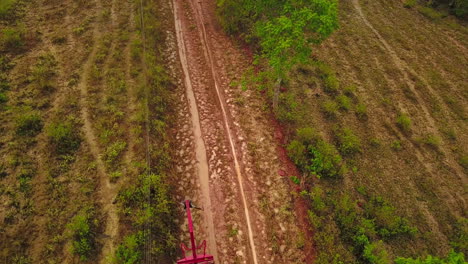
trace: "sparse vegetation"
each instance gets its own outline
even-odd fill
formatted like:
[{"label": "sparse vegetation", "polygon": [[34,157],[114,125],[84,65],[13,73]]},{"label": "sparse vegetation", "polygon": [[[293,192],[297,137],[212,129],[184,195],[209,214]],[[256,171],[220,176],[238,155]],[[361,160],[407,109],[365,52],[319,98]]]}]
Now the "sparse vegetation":
[{"label": "sparse vegetation", "polygon": [[411,129],[412,122],[410,118],[407,114],[401,113],[397,118],[396,122],[399,127],[405,132],[409,132]]},{"label": "sparse vegetation", "polygon": [[352,155],[361,152],[361,144],[360,140],[354,133],[350,128],[344,127],[337,127],[334,131],[335,137],[338,143],[339,148],[340,152],[344,155]]},{"label": "sparse vegetation", "polygon": [[16,120],[16,134],[22,136],[29,136],[31,137],[36,135],[41,132],[41,131],[43,127],[43,123],[41,118],[37,113],[31,112],[33,113],[26,113],[19,116]]},{"label": "sparse vegetation", "polygon": [[67,227],[70,232],[71,238],[73,239],[72,244],[73,245],[72,252],[80,257],[80,261],[87,261],[92,255],[92,253],[95,248],[95,239],[96,231],[98,227],[98,222],[95,218],[94,214],[94,208],[90,207],[83,210],[76,215],[74,217]]},{"label": "sparse vegetation", "polygon": [[79,131],[78,131],[74,120],[72,119],[63,122],[58,122],[51,124],[48,128],[48,136],[49,140],[53,147],[55,152],[59,154],[69,154],[77,150],[81,143],[81,139]]}]

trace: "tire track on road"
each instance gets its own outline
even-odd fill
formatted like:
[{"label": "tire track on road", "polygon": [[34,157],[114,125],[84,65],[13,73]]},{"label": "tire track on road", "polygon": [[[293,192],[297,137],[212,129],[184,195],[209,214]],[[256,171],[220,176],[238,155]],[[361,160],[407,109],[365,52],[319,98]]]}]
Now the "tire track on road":
[{"label": "tire track on road", "polygon": [[180,61],[184,75],[184,79],[185,83],[187,100],[188,100],[194,138],[197,164],[197,172],[200,182],[204,207],[204,211],[203,215],[208,226],[208,233],[209,239],[208,244],[211,252],[214,256],[216,262],[218,262],[218,258],[213,218],[211,207],[211,203],[209,185],[209,172],[206,151],[206,147],[202,136],[201,129],[200,119],[190,76],[189,72],[184,39],[182,33],[182,29],[181,22],[178,16],[178,9],[175,0],[173,0],[173,9],[176,34]]}]

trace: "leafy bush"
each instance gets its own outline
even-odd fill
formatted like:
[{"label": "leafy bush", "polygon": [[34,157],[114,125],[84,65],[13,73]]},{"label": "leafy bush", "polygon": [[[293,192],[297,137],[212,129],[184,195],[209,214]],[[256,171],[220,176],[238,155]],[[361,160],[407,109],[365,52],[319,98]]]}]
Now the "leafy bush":
[{"label": "leafy bush", "polygon": [[402,142],[399,140],[394,140],[391,144],[390,146],[393,150],[398,151],[402,149]]},{"label": "leafy bush", "polygon": [[337,177],[343,175],[345,171],[345,167],[342,163],[342,158],[336,149],[333,145],[329,144],[322,140],[320,140],[313,146],[309,146],[309,152],[311,156],[310,160],[310,164],[308,166],[308,170],[312,173],[319,177]]},{"label": "leafy bush", "polygon": [[70,232],[73,240],[72,245],[72,252],[80,256],[80,260],[85,261],[90,257],[95,245],[95,235],[97,227],[98,222],[94,217],[94,210],[92,207],[83,210],[73,217],[71,221],[67,226],[67,228]]},{"label": "leafy bush", "polygon": [[126,142],[120,141],[118,141],[114,143],[107,148],[105,153],[106,161],[109,165],[114,164],[117,158],[121,155],[122,151],[126,148]]},{"label": "leafy bush", "polygon": [[463,155],[461,158],[460,156],[459,163],[463,168],[468,169],[468,155]]},{"label": "leafy bush", "polygon": [[415,259],[409,258],[397,258],[395,261],[396,264],[466,264],[465,258],[463,254],[464,253],[456,253],[455,251],[451,250],[448,255],[445,259],[441,259],[436,257],[430,256],[430,255],[425,258],[427,259],[422,260],[419,258]]},{"label": "leafy bush", "polygon": [[410,8],[414,7],[417,3],[417,0],[406,0],[403,5],[404,5],[405,8]]},{"label": "leafy bush", "polygon": [[430,146],[430,147],[437,148],[441,143],[441,139],[437,136],[430,134],[423,138],[422,141],[423,143]]},{"label": "leafy bush", "polygon": [[36,64],[32,69],[32,74],[31,78],[38,88],[42,90],[46,90],[53,87],[52,83],[52,79],[55,74],[55,67],[57,64],[55,57],[51,54],[43,54],[38,58],[38,62]]},{"label": "leafy bush", "polygon": [[361,152],[361,143],[359,137],[355,135],[353,131],[349,128],[343,127],[345,128],[336,128],[334,129],[334,133],[336,140],[337,140],[340,152],[345,155],[352,155],[356,153]]},{"label": "leafy bush", "polygon": [[409,116],[403,113],[397,117],[397,118],[396,122],[399,127],[404,131],[406,132],[410,131],[412,123],[412,122]]},{"label": "leafy bush", "polygon": [[0,91],[0,105],[6,103],[8,101],[8,97],[7,96],[4,92]]},{"label": "leafy bush", "polygon": [[339,106],[335,101],[331,100],[326,100],[322,105],[322,109],[326,116],[330,118],[335,118],[338,114]]},{"label": "leafy bush", "polygon": [[294,140],[289,143],[287,147],[287,151],[289,156],[296,165],[303,169],[306,167],[308,160],[307,161],[306,147],[303,143],[297,140]]},{"label": "leafy bush", "polygon": [[421,6],[417,8],[417,9],[421,14],[428,18],[432,20],[438,20],[444,17],[444,15],[436,10],[430,7],[425,6]]},{"label": "leafy bush", "polygon": [[19,116],[16,120],[16,134],[22,136],[30,136],[32,137],[40,133],[43,127],[43,123],[41,117],[36,113],[26,113],[28,114],[23,114]]},{"label": "leafy bush", "polygon": [[452,240],[450,244],[456,251],[461,252],[467,254],[468,250],[468,219],[466,218],[462,218],[457,221],[457,222],[454,227],[453,234],[451,240]]},{"label": "leafy bush", "polygon": [[9,13],[11,9],[15,4],[18,1],[16,0],[4,0],[0,1],[0,18],[6,17],[5,16]]},{"label": "leafy bush", "polygon": [[352,106],[352,102],[351,100],[348,96],[344,95],[340,95],[335,99],[337,99],[340,109],[347,111],[349,111],[350,110]]},{"label": "leafy bush", "polygon": [[4,49],[13,51],[16,50],[20,49],[24,44],[24,34],[22,29],[18,28],[9,27],[1,30],[1,43]]},{"label": "leafy bush", "polygon": [[389,258],[388,254],[384,247],[384,245],[382,241],[376,241],[378,242],[373,242],[365,246],[363,253],[363,258],[367,260],[369,263],[374,264],[390,264],[391,262]]},{"label": "leafy bush", "polygon": [[405,218],[399,216],[395,214],[396,209],[383,199],[382,197],[376,196],[371,198],[369,202],[365,204],[364,209],[366,218],[371,219],[375,221],[377,233],[384,239],[389,239],[397,236],[404,235],[412,235],[416,233],[417,229],[409,225],[409,221]]},{"label": "leafy bush", "polygon": [[356,105],[355,110],[356,114],[359,119],[366,119],[367,117],[367,106],[363,103],[361,102]]},{"label": "leafy bush", "polygon": [[48,135],[50,143],[52,144],[56,153],[64,155],[69,154],[77,150],[81,143],[81,138],[79,132],[80,131],[75,128],[75,124],[70,120],[63,123],[57,122],[52,124],[48,129]]},{"label": "leafy bush", "polygon": [[142,254],[141,251],[141,247],[144,243],[143,236],[141,232],[124,237],[123,241],[118,247],[115,253],[115,257],[114,262],[118,264],[133,264],[140,263],[141,258]]}]

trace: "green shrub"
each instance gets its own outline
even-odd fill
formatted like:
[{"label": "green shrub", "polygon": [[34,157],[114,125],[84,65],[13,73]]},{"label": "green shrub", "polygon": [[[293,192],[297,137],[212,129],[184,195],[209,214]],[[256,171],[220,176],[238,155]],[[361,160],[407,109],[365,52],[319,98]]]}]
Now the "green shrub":
[{"label": "green shrub", "polygon": [[339,106],[339,108],[343,110],[348,111],[350,110],[352,106],[352,102],[350,98],[348,96],[344,95],[340,95],[335,99],[337,99]]},{"label": "green shrub", "polygon": [[107,147],[105,154],[106,162],[110,165],[115,163],[117,159],[121,154],[122,152],[126,147],[126,143],[122,141],[118,141]]},{"label": "green shrub", "polygon": [[389,258],[388,254],[384,247],[384,245],[382,241],[376,241],[378,242],[373,242],[365,246],[363,253],[363,258],[367,260],[369,263],[374,264],[390,264],[391,262]]},{"label": "green shrub", "polygon": [[466,254],[468,251],[468,219],[466,218],[462,218],[458,220],[454,226],[453,233],[450,244],[455,250],[459,252],[463,252]]},{"label": "green shrub", "polygon": [[325,85],[324,87],[324,91],[328,93],[334,94],[338,92],[339,90],[339,82],[335,75],[328,75],[324,80]]},{"label": "green shrub", "polygon": [[310,161],[308,168],[309,171],[314,174],[318,177],[336,177],[341,176],[345,173],[345,169],[342,163],[342,158],[336,149],[333,145],[329,144],[322,140],[320,140],[313,146],[309,146],[309,152],[311,156]]},{"label": "green shrub", "polygon": [[142,254],[141,251],[141,247],[144,243],[143,239],[143,235],[141,233],[137,233],[124,237],[123,242],[116,248],[114,262],[118,264],[133,264],[140,263],[141,258]]},{"label": "green shrub", "polygon": [[72,239],[72,252],[80,257],[80,261],[86,261],[90,257],[93,250],[95,246],[95,235],[97,228],[97,221],[94,216],[94,208],[87,208],[75,215],[71,221],[67,226],[67,228],[70,232]]},{"label": "green shrub", "polygon": [[20,115],[16,120],[16,126],[15,124],[16,130],[16,134],[22,136],[31,136],[31,137],[35,136],[39,133],[40,133],[43,127],[43,123],[41,117],[36,113],[28,113],[26,114]]},{"label": "green shrub", "polygon": [[350,97],[354,97],[357,89],[356,85],[350,85],[348,86],[343,89],[343,93],[348,96]]},{"label": "green shrub", "polygon": [[52,79],[55,74],[55,67],[57,64],[55,57],[51,54],[43,54],[38,58],[38,62],[36,64],[32,69],[32,74],[31,78],[38,88],[42,90],[47,90],[53,87]]},{"label": "green shrub", "polygon": [[431,147],[436,148],[441,145],[441,139],[437,136],[430,134],[423,138],[422,141],[423,143]]},{"label": "green shrub", "polygon": [[444,14],[441,13],[430,7],[424,6],[419,6],[417,9],[418,11],[426,17],[432,20],[439,20],[444,17]]},{"label": "green shrub", "polygon": [[398,258],[395,260],[395,264],[466,264],[465,258],[463,253],[457,253],[453,250],[451,250],[448,255],[445,259],[441,259],[437,257],[430,256],[430,255],[425,258],[427,259],[422,260],[419,258],[415,259],[409,258]]},{"label": "green shrub", "polygon": [[409,116],[403,113],[397,117],[397,118],[396,122],[399,127],[404,131],[406,132],[410,131],[412,123],[412,122]]},{"label": "green shrub", "polygon": [[464,155],[459,159],[459,163],[463,168],[468,169],[468,155]]},{"label": "green shrub", "polygon": [[3,0],[1,1],[0,2],[0,18],[7,16],[13,6],[16,4],[17,0]]},{"label": "green shrub", "polygon": [[338,114],[339,106],[335,101],[331,100],[326,100],[322,105],[322,109],[326,116],[330,118],[335,118]]},{"label": "green shrub", "polygon": [[377,232],[382,238],[387,239],[402,235],[412,235],[416,233],[417,229],[409,225],[409,221],[405,218],[396,215],[396,209],[383,199],[382,197],[377,196],[371,198],[369,202],[365,204],[364,209],[366,218],[375,220],[375,223]]},{"label": "green shrub", "polygon": [[81,138],[79,132],[72,121],[69,120],[63,123],[57,122],[52,124],[48,129],[48,133],[49,141],[52,145],[54,147],[54,151],[58,154],[67,155],[65,154],[70,154],[78,149],[81,143]]},{"label": "green shrub", "polygon": [[404,5],[405,8],[410,8],[414,7],[417,3],[417,0],[406,0],[403,5]]},{"label": "green shrub", "polygon": [[366,119],[367,117],[367,106],[363,103],[358,103],[355,108],[355,110],[356,114],[359,119]]},{"label": "green shrub", "polygon": [[8,99],[7,95],[3,92],[0,91],[0,105],[1,105],[7,102],[8,100]]},{"label": "green shrub", "polygon": [[353,131],[349,128],[343,127],[345,128],[336,128],[334,129],[334,133],[336,140],[337,140],[340,152],[345,155],[352,155],[356,153],[361,152],[361,142],[358,136],[355,135]]},{"label": "green shrub", "polygon": [[306,128],[301,128],[297,130],[297,139],[302,142],[306,144],[311,144],[319,140],[320,138],[320,137],[317,132],[313,128],[309,127],[304,127]]},{"label": "green shrub", "polygon": [[8,27],[1,30],[1,38],[0,38],[3,48],[7,50],[14,51],[18,50],[24,46],[24,33],[22,29],[17,27],[16,28],[10,27]]},{"label": "green shrub", "polygon": [[287,149],[288,155],[297,166],[302,169],[305,169],[306,166],[308,161],[307,159],[306,150],[306,146],[301,142],[297,140],[293,140],[288,144]]},{"label": "green shrub", "polygon": [[402,142],[399,140],[394,140],[391,144],[390,146],[393,150],[398,151],[402,149]]}]

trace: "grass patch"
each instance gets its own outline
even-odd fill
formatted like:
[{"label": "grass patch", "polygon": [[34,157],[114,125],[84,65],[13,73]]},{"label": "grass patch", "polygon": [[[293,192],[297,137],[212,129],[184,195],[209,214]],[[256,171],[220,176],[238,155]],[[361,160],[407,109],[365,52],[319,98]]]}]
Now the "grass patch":
[{"label": "grass patch", "polygon": [[12,7],[16,4],[17,0],[1,0],[0,3],[0,18],[2,18],[8,15],[11,11]]},{"label": "grass patch", "polygon": [[19,51],[24,45],[24,29],[20,27],[8,27],[1,30],[1,34],[0,43],[1,44],[3,49],[9,51]]},{"label": "grass patch", "polygon": [[28,136],[32,137],[35,136],[40,133],[43,127],[43,122],[39,114],[35,113],[27,113],[21,115],[17,117],[15,127],[16,134],[20,136]]},{"label": "grass patch", "polygon": [[56,122],[50,125],[47,132],[49,141],[53,147],[54,152],[61,155],[67,155],[72,153],[76,151],[80,147],[81,141],[81,137],[79,131],[76,124],[74,120],[68,120],[64,122]]},{"label": "grass patch", "polygon": [[55,75],[55,70],[57,63],[55,58],[52,54],[48,53],[42,55],[38,58],[38,62],[36,64],[32,69],[31,75],[31,79],[35,84],[40,91],[46,91],[52,89],[54,85],[53,82],[53,78]]},{"label": "grass patch", "polygon": [[338,114],[340,107],[337,102],[329,99],[322,104],[322,110],[326,117],[329,118],[336,118]]},{"label": "grass patch", "polygon": [[361,152],[361,142],[359,138],[350,128],[342,127],[340,128],[338,127],[334,129],[334,135],[339,147],[340,152],[344,155],[353,155],[357,153]]},{"label": "grass patch", "polygon": [[414,7],[417,3],[417,0],[406,0],[403,5],[406,8],[410,8]]},{"label": "grass patch", "polygon": [[405,132],[409,132],[411,129],[412,122],[410,118],[407,114],[401,113],[397,118],[396,123],[399,128]]},{"label": "grass patch", "polygon": [[355,113],[358,118],[359,119],[363,120],[367,119],[368,116],[367,111],[367,107],[364,103],[360,102],[355,107]]},{"label": "grass patch", "polygon": [[430,7],[424,6],[418,6],[417,10],[423,15],[428,18],[432,20],[439,20],[446,16],[442,13]]},{"label": "grass patch", "polygon": [[73,217],[72,221],[67,225],[67,229],[68,229],[73,240],[72,243],[72,253],[73,253],[79,256],[81,261],[86,261],[90,258],[95,247],[95,237],[96,231],[98,227],[98,222],[95,216],[94,210],[92,207],[83,210]]},{"label": "grass patch", "polygon": [[348,111],[351,109],[352,105],[352,101],[348,96],[344,95],[339,95],[336,99],[339,105],[339,107],[341,110]]}]

